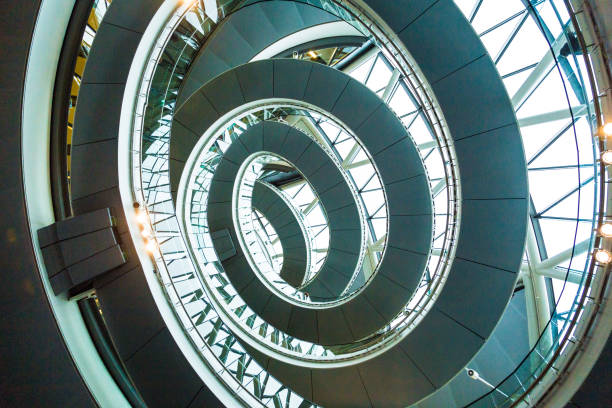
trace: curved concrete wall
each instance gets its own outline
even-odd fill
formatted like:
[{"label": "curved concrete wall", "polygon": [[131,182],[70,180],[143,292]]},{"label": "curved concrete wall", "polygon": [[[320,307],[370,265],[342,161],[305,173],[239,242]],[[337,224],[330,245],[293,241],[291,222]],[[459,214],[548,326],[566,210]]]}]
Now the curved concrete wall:
[{"label": "curved concrete wall", "polygon": [[289,206],[280,196],[281,191],[274,191],[275,187],[263,183],[257,182],[253,190],[252,201],[253,207],[260,211],[275,230],[282,246],[283,264],[279,275],[286,281],[294,287],[298,287],[302,285],[305,277],[307,264],[307,250],[304,232]]}]

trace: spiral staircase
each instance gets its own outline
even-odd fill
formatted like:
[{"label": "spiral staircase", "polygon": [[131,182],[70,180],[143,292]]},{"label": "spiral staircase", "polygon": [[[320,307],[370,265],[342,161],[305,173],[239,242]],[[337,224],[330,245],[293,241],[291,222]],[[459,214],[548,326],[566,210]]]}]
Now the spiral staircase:
[{"label": "spiral staircase", "polygon": [[12,54],[5,79],[8,97],[1,114],[20,120],[7,121],[3,192],[6,284],[3,290],[3,380],[0,396],[2,406],[319,407],[596,407],[609,402],[610,329],[609,280],[612,246],[608,196],[612,110],[607,5],[605,1],[497,0],[58,0],[9,7],[3,35]]}]

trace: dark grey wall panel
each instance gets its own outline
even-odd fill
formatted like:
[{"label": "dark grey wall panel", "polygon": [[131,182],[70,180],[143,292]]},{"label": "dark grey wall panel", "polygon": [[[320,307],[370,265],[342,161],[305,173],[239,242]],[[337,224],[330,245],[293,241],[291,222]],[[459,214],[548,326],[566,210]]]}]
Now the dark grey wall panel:
[{"label": "dark grey wall panel", "polygon": [[[249,45],[248,51],[251,52],[264,49],[270,44],[272,39],[278,36],[276,27],[281,23],[291,24],[293,21],[274,21],[270,19],[269,13],[272,9],[271,5],[261,4],[243,9],[235,13],[230,19],[232,28],[238,31],[243,40]],[[289,5],[284,5],[280,7],[287,8],[292,7]]]},{"label": "dark grey wall panel", "polygon": [[[468,363],[467,367],[475,369],[484,380],[492,384],[496,385],[507,377],[521,362],[530,350],[527,332],[526,308],[524,291],[519,291],[514,294],[499,323],[490,337],[472,361]],[[441,406],[461,407],[465,406],[484,395],[489,393],[491,389],[479,381],[471,379],[463,369],[450,382],[414,406],[420,408],[437,408]],[[506,381],[511,387],[503,387],[502,391],[508,394],[513,393],[521,386],[511,379]],[[487,402],[494,406],[491,397],[487,397]]]},{"label": "dark grey wall panel", "polygon": [[239,143],[241,143],[250,154],[252,154],[260,151],[263,149],[264,137],[264,130],[268,131],[270,127],[269,124],[267,127],[262,125],[252,127],[239,138]]},{"label": "dark grey wall panel", "polygon": [[[171,158],[172,162],[177,163],[181,163],[181,168],[185,163],[191,150],[190,147],[197,143],[200,136],[193,133],[185,126],[178,122],[176,124],[173,130],[176,135],[180,135],[180,141],[174,146],[173,155]],[[177,185],[181,180],[176,178],[172,180],[172,185]],[[172,172],[171,170],[171,176],[177,176]],[[173,168],[171,162],[171,169]]]},{"label": "dark grey wall panel", "polygon": [[455,141],[455,148],[458,156],[462,158],[460,166],[461,179],[465,180],[462,194],[465,199],[496,198],[523,198],[527,189],[526,167],[524,161],[513,159],[523,155],[522,146],[511,137],[519,133],[518,126],[514,124]]},{"label": "dark grey wall panel", "polygon": [[282,209],[283,203],[279,203],[270,207],[271,214],[274,214],[277,220],[280,229],[294,228],[296,224],[295,220],[295,216],[291,213],[290,209],[285,205],[283,206],[286,207]]},{"label": "dark grey wall panel", "polygon": [[507,298],[503,295],[506,287],[515,283],[518,277],[516,273],[511,273],[507,271],[488,267],[477,263],[456,259],[454,265],[453,270],[444,286],[443,293],[436,304],[438,308],[481,336],[486,338],[492,331],[507,304]]},{"label": "dark grey wall panel", "polygon": [[[245,294],[241,292],[250,284],[256,284],[258,280],[251,269],[250,265],[240,250],[238,250],[239,255],[233,257],[224,262],[223,265],[234,287],[239,294],[244,297]],[[259,292],[258,296],[263,296],[267,291]],[[265,287],[261,283],[260,289]],[[250,302],[245,299],[248,305]]]},{"label": "dark grey wall panel", "polygon": [[[122,27],[112,24],[111,25],[105,17],[97,32],[94,41],[98,43],[91,48],[91,52],[88,58],[88,63],[86,66],[86,75],[83,76],[83,83],[102,84],[116,84],[125,83],[131,65],[123,63],[126,61],[131,61],[141,38],[141,33],[135,32],[131,29]],[[99,61],[103,61],[106,63],[95,63]],[[104,46],[96,46],[99,44],[104,44]],[[82,105],[86,109],[90,108]],[[116,14],[113,10],[112,14]]]},{"label": "dark grey wall panel", "polygon": [[233,107],[243,104],[245,101],[236,75],[233,72],[226,75],[218,77],[211,81],[206,88],[202,90],[204,94],[213,107],[218,112],[227,112]]},{"label": "dark grey wall panel", "polygon": [[[283,265],[280,272],[280,276],[291,285],[298,288],[303,283],[306,272],[307,258],[306,243],[304,233],[298,221],[292,211],[279,195],[273,186],[257,182],[254,187],[252,197],[253,207],[257,208],[265,216],[277,233],[283,250]],[[298,241],[294,239],[291,247],[286,245],[288,237],[297,237]]]},{"label": "dark grey wall panel", "polygon": [[0,39],[2,43],[0,86],[3,96],[0,102],[0,117],[4,125],[1,134],[3,147],[0,151],[0,204],[2,208],[0,219],[1,240],[0,253],[3,281],[0,290],[1,306],[0,331],[2,335],[0,346],[0,405],[8,407],[65,406],[91,407],[95,405],[68,352],[59,331],[42,285],[31,239],[24,198],[22,166],[22,107],[24,81],[31,39],[40,3],[39,0],[24,2],[3,2],[3,23],[0,27]]},{"label": "dark grey wall panel", "polygon": [[[287,303],[282,300],[276,296],[272,296],[263,310],[260,315],[262,316],[264,315],[269,316],[269,320],[272,325],[282,331],[286,331],[288,326],[292,311],[292,307],[287,307]],[[260,288],[259,295],[260,297],[263,292],[262,292]]]},{"label": "dark grey wall panel", "polygon": [[[355,131],[357,134],[374,135],[378,137],[369,137],[369,150],[371,154],[377,153],[396,142],[406,137],[405,129],[402,123],[394,120],[396,115],[382,104],[380,104],[376,110],[369,116],[362,123]],[[386,124],[385,132],[380,132],[380,126],[381,122]]]},{"label": "dark grey wall panel", "polygon": [[[208,41],[204,50],[206,53],[210,53],[217,56],[226,63],[228,67],[232,67],[235,60],[239,58],[235,55],[237,50],[240,56],[245,55],[255,55],[256,52],[236,28],[236,25],[229,19],[222,24],[222,28],[218,29],[220,32],[216,34],[214,38]],[[194,61],[192,68],[196,66]],[[234,51],[234,53],[228,51],[230,50]]]},{"label": "dark grey wall panel", "polygon": [[[438,388],[445,384],[449,380],[448,373],[455,373],[459,372],[484,343],[484,339],[441,312],[434,309],[428,313],[427,318],[422,321],[407,338],[400,343],[402,349],[414,362],[429,380]],[[420,397],[424,397],[427,393],[423,390]],[[449,341],[453,343],[449,347]]]},{"label": "dark grey wall panel", "polygon": [[[284,146],[291,133],[292,135],[292,128],[288,127],[283,129],[276,126],[270,122],[263,122],[263,134],[262,149],[264,150],[273,149],[277,150],[284,151]],[[318,151],[315,146],[310,145],[310,149],[313,150]],[[296,165],[300,162],[296,160]]]},{"label": "dark grey wall panel", "polygon": [[350,327],[350,331],[354,339],[357,340],[364,338],[371,333],[371,327],[382,327],[388,323],[381,314],[376,311],[366,296],[364,294],[357,296],[344,306],[342,309],[345,319]]},{"label": "dark grey wall panel", "polygon": [[152,297],[142,269],[136,268],[103,286],[97,288],[97,294],[101,304],[104,318],[120,356],[123,360],[127,360],[131,356],[161,330],[166,327]]},{"label": "dark grey wall panel", "polygon": [[280,364],[274,360],[269,360],[268,369],[272,372],[274,372],[279,380],[283,382],[287,380],[296,385],[295,388],[291,388],[300,395],[309,400],[312,400],[312,377],[310,373],[311,370],[298,369],[294,367],[284,364]]},{"label": "dark grey wall panel", "polygon": [[[456,71],[450,73],[441,80],[432,84],[433,89],[443,110],[445,118],[452,131],[453,138],[457,140],[483,132],[505,126],[516,125],[515,115],[497,71],[488,54],[483,54],[483,56],[463,66]],[[461,104],[457,103],[456,95],[461,95]],[[479,120],[468,120],[472,117],[479,117]],[[522,143],[515,143],[522,147]],[[486,115],[481,114],[486,111]]]},{"label": "dark grey wall panel", "polygon": [[428,214],[423,215],[391,215],[389,223],[390,225],[388,236],[388,245],[398,248],[419,253],[428,253],[432,244],[419,238],[427,233],[431,234],[432,226],[432,217]]},{"label": "dark grey wall panel", "polygon": [[343,182],[343,179],[342,182],[326,190],[320,194],[321,201],[329,203],[329,206],[325,207],[330,211],[331,211],[349,206],[354,206],[354,200],[352,196],[346,194],[346,186]]},{"label": "dark grey wall panel", "polygon": [[418,153],[414,147],[414,145],[410,139],[405,137],[373,155],[373,160],[377,164],[380,175],[385,184],[389,184],[419,175],[424,173],[423,165]]},{"label": "dark grey wall panel", "polygon": [[319,338],[319,342],[323,344],[330,344],[337,338],[354,338],[354,337],[344,315],[344,312],[340,309],[336,308],[324,313],[317,313],[317,319]]},{"label": "dark grey wall panel", "polygon": [[[347,87],[351,79],[346,75],[340,72],[318,64],[312,64],[312,68],[308,81],[308,85],[304,94],[304,99],[328,112],[332,111],[341,95]],[[283,76],[291,78],[294,64],[286,65],[275,64],[275,76]],[[275,90],[276,97],[281,91]]]},{"label": "dark grey wall panel", "polygon": [[[462,211],[462,225],[460,231],[456,254],[457,258],[464,259],[503,269],[513,273],[517,272],[522,259],[518,254],[522,255],[525,243],[526,223],[516,221],[527,217],[526,199],[515,199],[513,200],[464,200]],[[497,237],[501,239],[482,239],[482,237]]]},{"label": "dark grey wall panel", "polygon": [[[314,142],[310,138],[304,137],[302,133],[295,129],[290,130],[284,143],[282,149],[283,154],[289,158],[290,157],[293,161],[298,162],[304,153]],[[264,147],[262,145],[260,148]]]},{"label": "dark grey wall panel", "polygon": [[[141,395],[150,407],[187,407],[202,391],[202,382],[185,358],[177,346],[167,328],[164,328],[146,343],[126,362],[126,366],[138,388]],[[205,390],[209,393],[207,400],[212,398],[211,390]],[[217,406],[222,407],[221,403],[217,401]],[[160,390],[167,390],[167,392],[160,393]]]},{"label": "dark grey wall panel", "polygon": [[289,99],[302,100],[306,91],[313,66],[304,65],[302,66],[296,67],[288,61],[283,59],[274,61],[275,70],[280,73],[288,70],[292,72],[292,77],[288,75],[274,75],[274,96],[279,97],[283,97]]},{"label": "dark grey wall panel", "polygon": [[342,176],[338,172],[336,166],[332,163],[328,161],[327,163],[311,174],[308,178],[311,184],[317,186],[317,193],[321,194],[333,187],[345,183],[345,181]]},{"label": "dark grey wall panel", "polygon": [[410,7],[406,7],[406,3],[402,1],[389,2],[388,0],[367,0],[367,5],[383,16],[384,20],[394,32],[400,32],[409,25],[429,8],[439,1],[437,0],[410,0]]},{"label": "dark grey wall panel", "polygon": [[333,217],[334,223],[330,227],[330,231],[350,231],[361,231],[359,221],[352,216],[354,212],[356,206],[348,206],[328,211],[328,216]]},{"label": "dark grey wall panel", "polygon": [[383,316],[386,321],[390,321],[397,316],[398,312],[407,301],[412,293],[412,288],[405,287],[389,279],[382,272],[377,278],[372,280],[369,284],[367,292],[365,295],[369,301],[379,314]]},{"label": "dark grey wall panel", "polygon": [[118,185],[117,142],[116,138],[109,140],[73,146],[72,151],[72,155],[73,159],[71,173],[71,186],[72,196],[75,200],[101,191],[110,189]]},{"label": "dark grey wall panel", "polygon": [[[282,32],[289,32],[295,23],[285,20],[289,16],[295,19],[297,24],[304,25],[304,22],[300,14],[296,11],[300,5],[298,2],[285,2],[287,9],[285,9],[278,7],[270,7],[266,12],[267,17],[275,26],[277,31]],[[315,8],[308,7],[314,12]],[[330,14],[328,18],[332,17]]]},{"label": "dark grey wall panel", "polygon": [[[199,79],[200,76],[207,79],[215,77],[218,73],[223,72],[230,68],[229,64],[222,58],[210,52],[206,57],[207,63],[205,69],[202,69],[202,72],[196,73],[192,70],[190,77],[191,81],[187,81],[182,84],[180,95],[185,99],[193,94],[198,89],[200,85],[206,79]],[[181,99],[177,99],[177,105],[181,105],[185,101]]]},{"label": "dark grey wall panel", "polygon": [[217,114],[210,100],[201,92],[196,92],[191,96],[197,101],[197,110],[192,104],[191,108],[187,107],[184,109],[180,121],[186,128],[193,129],[195,123],[205,118],[212,122],[217,118]]},{"label": "dark grey wall panel", "polygon": [[261,183],[257,183],[253,193],[252,200],[253,207],[264,213],[268,211],[272,205],[277,203],[276,195],[271,194],[267,194],[266,185],[261,185]]},{"label": "dark grey wall panel", "polygon": [[[383,102],[374,92],[363,92],[363,84],[355,80],[350,80],[348,84],[336,101],[331,111],[332,114],[338,117],[342,117],[345,125],[352,129],[357,129],[371,116],[375,113]],[[397,121],[389,117],[390,123],[397,125]],[[379,122],[381,126],[385,122]],[[354,101],[360,101],[357,103]]]},{"label": "dark grey wall panel", "polygon": [[[388,246],[385,253],[379,273],[383,275],[400,286],[405,286],[407,288],[411,288],[418,284],[422,276],[411,273],[413,268],[424,271],[428,258],[427,254],[404,250],[390,246]],[[405,285],[406,281],[409,284]]]},{"label": "dark grey wall panel", "polygon": [[296,161],[295,165],[301,170],[303,175],[307,178],[312,174],[323,166],[327,161],[327,157],[324,152],[320,149],[317,144],[311,144],[304,153],[300,159]]},{"label": "dark grey wall panel", "polygon": [[431,202],[431,194],[429,190],[426,174],[422,174],[408,179],[385,185],[388,202],[388,212],[392,215],[424,215],[424,209],[427,209]]},{"label": "dark grey wall panel", "polygon": [[140,0],[136,1],[120,1],[113,7],[108,10],[104,17],[103,22],[107,23],[141,33],[144,33],[150,21],[161,4],[163,0]]},{"label": "dark grey wall panel", "polygon": [[348,367],[335,370],[312,370],[312,377],[313,397],[314,401],[319,401],[323,406],[344,407],[349,407],[368,406],[369,398],[365,389],[359,372],[356,367]]},{"label": "dark grey wall panel", "polygon": [[189,403],[188,408],[213,408],[217,407],[221,408],[223,405],[214,394],[214,393],[205,386],[201,386],[200,390],[193,400]]},{"label": "dark grey wall panel", "polygon": [[259,281],[253,279],[242,291],[244,298],[251,299],[250,307],[254,310],[259,311],[264,310],[268,304],[271,298],[275,295],[268,291],[262,291]]},{"label": "dark grey wall panel", "polygon": [[74,134],[78,135],[73,140],[72,146],[113,139],[117,138],[119,122],[109,123],[109,126],[99,126],[101,118],[120,118],[121,102],[123,98],[124,86],[120,84],[82,83],[81,85],[78,99],[79,103],[78,113],[74,125]]},{"label": "dark grey wall panel", "polygon": [[[420,374],[419,370],[403,351],[400,347],[388,351],[381,357],[359,367],[361,377],[365,380],[362,385],[364,385],[373,407],[387,408],[396,407],[405,407],[405,401],[414,400],[416,395],[425,392],[432,392],[434,388],[427,378]],[[405,369],[410,366],[410,370]]]},{"label": "dark grey wall panel", "polygon": [[292,333],[298,338],[313,338],[317,344],[319,342],[317,318],[317,313],[310,310],[295,307],[292,311],[291,317],[287,328],[287,332]]},{"label": "dark grey wall panel", "polygon": [[358,231],[350,230],[330,230],[330,234],[334,236],[334,241],[339,243],[336,245],[334,245],[334,248],[342,251],[350,253],[355,247],[359,245],[359,241],[361,240],[361,235]]},{"label": "dark grey wall panel", "polygon": [[[397,33],[400,39],[406,46],[428,80],[433,84],[450,73],[464,66],[467,62],[472,61],[486,54],[485,48],[476,36],[471,26],[465,23],[465,18],[452,0],[440,0],[424,11],[404,29]],[[379,15],[384,19],[397,17],[382,4],[370,4]],[[411,10],[410,0],[400,0],[398,6],[401,4],[407,10]],[[435,49],[439,52],[430,52]]]}]

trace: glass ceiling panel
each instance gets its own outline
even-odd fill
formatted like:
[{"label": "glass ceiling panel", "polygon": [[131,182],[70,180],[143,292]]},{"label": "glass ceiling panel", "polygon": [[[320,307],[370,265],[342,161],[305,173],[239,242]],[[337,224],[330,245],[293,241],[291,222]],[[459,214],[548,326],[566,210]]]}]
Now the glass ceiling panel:
[{"label": "glass ceiling panel", "polygon": [[573,188],[577,188],[579,182],[583,183],[593,177],[593,172],[592,168],[582,168],[578,173],[578,169],[562,169],[547,171],[529,171],[529,176],[530,192],[537,212],[545,210],[548,206],[552,205],[566,194],[571,192]]},{"label": "glass ceiling panel", "polygon": [[537,24],[530,18],[524,23],[514,39],[511,43],[501,59],[497,64],[498,71],[503,75],[510,73],[522,68],[539,62],[544,55],[548,52],[549,48],[548,44],[543,37]]},{"label": "glass ceiling panel", "polygon": [[498,55],[504,46],[507,40],[523,19],[523,15],[519,15],[504,24],[481,36],[482,41],[490,55],[494,58]]},{"label": "glass ceiling panel", "polygon": [[370,58],[354,70],[350,72],[350,76],[357,80],[361,82],[364,82],[368,75],[374,62],[374,58]]},{"label": "glass ceiling panel", "polygon": [[568,98],[571,106],[579,106],[580,104],[575,95],[571,92],[566,94],[565,89],[564,82],[560,77],[558,71],[553,69],[531,95],[527,101],[517,110],[517,115],[519,119],[525,117],[534,115],[547,113],[560,110],[568,110]]},{"label": "glass ceiling panel", "polygon": [[433,137],[430,130],[425,121],[422,115],[423,114],[419,114],[412,123],[409,128],[410,133],[412,137],[417,144],[420,144],[432,141]]},{"label": "glass ceiling panel", "polygon": [[510,96],[514,95],[516,92],[525,81],[532,72],[534,68],[530,68],[519,72],[511,74],[502,79],[507,91]]},{"label": "glass ceiling panel", "polygon": [[400,117],[405,115],[411,112],[413,112],[417,109],[411,98],[408,93],[403,86],[399,86],[397,90],[394,94],[389,103],[389,105],[394,112]]},{"label": "glass ceiling panel", "polygon": [[391,70],[383,60],[382,58],[378,58],[370,75],[367,79],[366,85],[372,90],[377,91],[384,87],[388,84],[392,74]]}]

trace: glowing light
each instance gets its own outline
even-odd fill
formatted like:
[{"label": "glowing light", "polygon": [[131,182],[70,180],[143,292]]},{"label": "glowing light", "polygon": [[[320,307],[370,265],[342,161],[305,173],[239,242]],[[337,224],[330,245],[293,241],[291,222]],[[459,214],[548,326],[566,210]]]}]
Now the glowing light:
[{"label": "glowing light", "polygon": [[595,258],[599,263],[604,264],[608,264],[612,259],[612,254],[605,250],[597,250],[595,254]]},{"label": "glowing light", "polygon": [[312,50],[308,52],[308,54],[311,58],[315,59],[317,58],[317,54],[313,51]]},{"label": "glowing light", "polygon": [[612,136],[612,122],[608,122],[602,127],[603,133],[607,136]]},{"label": "glowing light", "polygon": [[612,237],[612,224],[606,223],[607,224],[603,224],[600,228],[600,232],[602,236],[607,237]]},{"label": "glowing light", "polygon": [[145,245],[145,249],[150,253],[154,253],[157,249],[157,243],[153,240],[149,240]]},{"label": "glowing light", "polygon": [[147,221],[147,216],[145,212],[143,211],[139,211],[136,216],[136,221],[140,224],[145,224]]},{"label": "glowing light", "polygon": [[606,150],[608,151],[604,151],[601,155],[601,161],[607,165],[608,165],[612,164],[612,150]]},{"label": "glowing light", "polygon": [[151,238],[152,236],[152,231],[148,228],[145,227],[141,232],[141,235],[145,238]]}]

